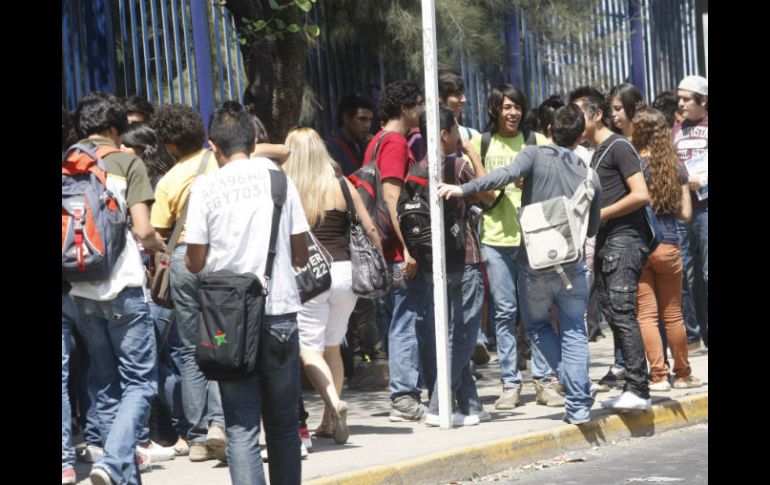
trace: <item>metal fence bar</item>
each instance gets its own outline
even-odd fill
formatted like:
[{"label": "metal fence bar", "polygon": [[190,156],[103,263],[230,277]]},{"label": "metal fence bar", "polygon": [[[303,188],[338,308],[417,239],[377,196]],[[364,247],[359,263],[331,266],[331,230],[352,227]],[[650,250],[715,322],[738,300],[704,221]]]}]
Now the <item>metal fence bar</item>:
[{"label": "metal fence bar", "polygon": [[[219,88],[219,102],[225,101],[223,65],[221,51],[221,45],[219,21],[219,12],[215,9],[210,10],[211,16],[211,22],[213,25],[214,43],[211,47],[212,53],[216,59],[217,63],[217,78],[215,81]],[[209,15],[205,15],[206,19],[209,20]],[[210,2],[207,3],[211,6]]]},{"label": "metal fence bar", "polygon": [[144,66],[146,90],[146,98],[150,103],[154,103],[154,95],[150,79],[149,43],[149,37],[146,26],[146,9],[144,0],[139,0],[140,14],[140,19],[142,35],[143,45]]},{"label": "metal fence bar", "polygon": [[172,59],[169,36],[170,38],[170,32],[168,20],[168,9],[167,2],[163,0],[160,0],[162,28],[163,32],[166,73],[166,77],[168,85],[169,96],[171,103],[175,103],[175,97],[173,87],[173,78],[174,80],[172,65]]},{"label": "metal fence bar", "polygon": [[156,76],[155,83],[157,91],[159,104],[164,104],[164,100],[162,82],[162,70],[159,46],[159,38],[157,24],[157,9],[155,0],[150,0],[150,8],[152,28],[153,51],[155,63],[155,70]]},{"label": "metal fence bar", "polygon": [[[220,12],[220,16],[222,20],[225,56],[225,60],[227,72],[228,94],[228,99],[232,100],[239,99],[234,93],[235,89],[233,79],[235,75],[234,68],[231,58],[231,52],[233,37],[229,27],[229,22],[230,16],[229,12]],[[215,5],[214,10],[219,10]]]}]

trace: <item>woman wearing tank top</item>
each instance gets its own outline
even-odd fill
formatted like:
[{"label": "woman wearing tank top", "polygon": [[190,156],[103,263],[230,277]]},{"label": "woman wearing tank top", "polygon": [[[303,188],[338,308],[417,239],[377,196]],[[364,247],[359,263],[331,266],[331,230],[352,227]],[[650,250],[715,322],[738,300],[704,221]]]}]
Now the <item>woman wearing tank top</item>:
[{"label": "woman wearing tank top", "polygon": [[[332,286],[329,290],[304,303],[297,317],[299,330],[301,359],[308,377],[324,401],[325,407],[322,424],[316,429],[316,437],[333,438],[339,444],[346,443],[349,434],[346,418],[348,404],[340,399],[344,375],[340,346],[346,334],[348,320],[355,306],[357,297],[352,290],[352,271],[349,248],[347,205],[334,169],[333,162],[320,136],[311,128],[298,128],[290,131],[285,143],[292,152],[282,167],[297,187],[308,222],[316,238],[329,252],[333,259],[331,270]],[[381,251],[381,246],[375,227],[354,187],[347,181],[356,211],[372,243]]]},{"label": "woman wearing tank top", "polygon": [[639,152],[643,171],[649,190],[652,206],[655,211],[663,233],[663,240],[651,254],[640,276],[637,297],[638,316],[645,350],[650,367],[650,391],[670,391],[669,371],[665,364],[662,340],[658,327],[659,317],[663,319],[667,339],[674,361],[674,388],[689,388],[702,386],[700,380],[693,376],[688,359],[687,341],[681,308],[682,278],[682,263],[675,219],[686,221],[691,217],[692,209],[687,180],[682,167],[678,166],[672,143],[671,131],[664,116],[660,111],[650,108],[643,108],[636,113],[633,119],[633,143]]}]

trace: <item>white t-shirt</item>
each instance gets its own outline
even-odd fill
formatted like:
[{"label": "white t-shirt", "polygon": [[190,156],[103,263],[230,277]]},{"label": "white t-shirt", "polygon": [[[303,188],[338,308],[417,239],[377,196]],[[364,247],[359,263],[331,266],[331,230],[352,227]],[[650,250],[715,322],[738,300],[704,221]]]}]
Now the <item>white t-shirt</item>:
[{"label": "white t-shirt", "polygon": [[[263,283],[274,206],[271,195],[271,182],[268,170],[280,170],[273,162],[266,158],[259,157],[230,162],[217,171],[202,176],[192,185],[186,230],[186,243],[191,244],[209,244],[205,272],[227,270],[237,273],[254,273]],[[281,215],[272,277],[268,284],[268,298],[266,304],[266,314],[275,315],[297,312],[302,308],[291,264],[291,252],[290,235],[300,234],[310,230],[295,185],[287,178],[287,194]]]},{"label": "white t-shirt", "polygon": [[463,140],[469,140],[476,136],[480,134],[478,131],[472,128],[463,126],[462,125],[458,125],[458,129]]}]

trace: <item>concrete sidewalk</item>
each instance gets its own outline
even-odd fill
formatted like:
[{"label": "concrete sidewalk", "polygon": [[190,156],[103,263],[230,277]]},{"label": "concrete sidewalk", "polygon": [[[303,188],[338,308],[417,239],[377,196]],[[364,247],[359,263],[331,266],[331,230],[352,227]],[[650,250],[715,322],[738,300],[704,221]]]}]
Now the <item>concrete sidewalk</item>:
[{"label": "concrete sidewalk", "polygon": [[[537,405],[529,372],[524,372],[523,405],[512,411],[494,411],[494,402],[501,390],[499,382],[499,365],[494,355],[491,363],[478,368],[485,376],[477,382],[480,396],[493,421],[475,426],[443,430],[416,423],[391,423],[388,419],[390,404],[387,392],[367,392],[345,389],[342,396],[349,404],[348,421],[351,435],[348,444],[338,446],[330,439],[313,439],[313,450],[302,464],[303,482],[315,485],[338,484],[398,484],[443,483],[491,473],[507,467],[556,456],[570,450],[583,449],[630,436],[646,436],[665,430],[708,421],[708,354],[703,349],[689,353],[694,375],[705,382],[702,388],[652,393],[653,412],[617,415],[601,408],[600,401],[617,394],[618,390],[598,394],[590,423],[578,426],[565,424],[562,420],[565,410]],[[215,461],[192,463],[184,456],[174,460],[153,464],[153,471],[141,474],[144,485],[214,485],[230,483],[227,467]],[[605,374],[613,359],[611,333],[606,330],[607,338],[590,344],[591,358],[590,377],[596,381]],[[308,421],[311,432],[320,422],[323,404],[314,392],[305,391],[303,395],[310,417]],[[88,464],[77,464],[79,483],[88,484]],[[423,401],[428,398],[424,390]]]}]

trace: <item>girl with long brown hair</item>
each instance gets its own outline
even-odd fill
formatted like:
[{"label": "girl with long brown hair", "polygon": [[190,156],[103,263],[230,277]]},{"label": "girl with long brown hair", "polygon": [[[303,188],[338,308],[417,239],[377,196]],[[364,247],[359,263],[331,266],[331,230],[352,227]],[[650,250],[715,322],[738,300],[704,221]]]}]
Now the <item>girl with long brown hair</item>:
[{"label": "girl with long brown hair", "polygon": [[650,366],[650,391],[667,391],[671,389],[668,377],[669,371],[665,365],[662,341],[658,327],[659,317],[663,318],[668,344],[674,360],[674,388],[700,387],[702,383],[694,377],[688,359],[687,341],[681,308],[682,278],[682,262],[675,220],[688,221],[693,213],[685,169],[678,162],[673,148],[671,131],[663,114],[656,109],[642,108],[634,115],[632,140],[639,153],[653,208],[657,215],[663,234],[663,240],[649,257],[640,277],[637,296],[638,316],[645,350]]}]

